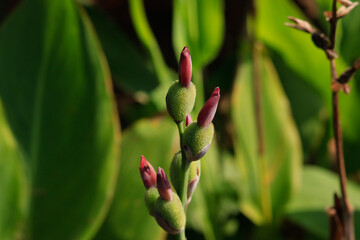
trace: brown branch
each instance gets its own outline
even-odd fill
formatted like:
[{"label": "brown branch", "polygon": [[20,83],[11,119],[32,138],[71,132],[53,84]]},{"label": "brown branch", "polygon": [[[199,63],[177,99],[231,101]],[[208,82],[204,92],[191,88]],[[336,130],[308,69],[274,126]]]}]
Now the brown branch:
[{"label": "brown branch", "polygon": [[[349,201],[347,192],[346,181],[346,175],[345,162],[343,152],[343,145],[341,127],[340,123],[339,102],[339,91],[333,89],[332,96],[333,124],[333,128],[335,140],[336,150],[336,157],[341,189],[342,198],[341,199],[341,207],[337,207],[336,200],[335,203],[335,207],[332,209],[335,209],[338,219],[341,219],[344,230],[345,231],[330,229],[332,235],[335,232],[339,233],[340,232],[344,234],[341,239],[354,240],[353,217],[353,209]],[[330,35],[330,43],[329,50],[334,51],[336,35],[336,29],[338,20],[336,16],[337,9],[336,4],[336,0],[333,0],[332,11],[332,17],[330,22],[331,26]],[[331,73],[331,83],[335,83],[337,79],[336,65],[335,58],[328,57],[330,61]],[[337,236],[331,236],[331,239],[337,239]],[[331,227],[341,226],[339,224],[335,225],[333,224]]]},{"label": "brown branch", "polygon": [[[329,49],[334,50],[335,44],[336,31],[337,25],[337,17],[332,17],[330,24],[331,22],[330,39],[330,45]],[[336,6],[336,0],[333,0],[332,11],[332,16],[336,16],[337,7]]]}]

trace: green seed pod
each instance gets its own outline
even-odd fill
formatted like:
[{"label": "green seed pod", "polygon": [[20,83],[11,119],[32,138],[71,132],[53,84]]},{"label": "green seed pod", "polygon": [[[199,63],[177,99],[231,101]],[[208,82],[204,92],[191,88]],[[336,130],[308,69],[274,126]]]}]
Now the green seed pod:
[{"label": "green seed pod", "polygon": [[173,195],[173,199],[171,201],[167,201],[159,197],[155,204],[154,215],[157,222],[164,230],[171,234],[177,234],[185,229],[186,217],[183,208],[182,204],[177,194],[174,191]]},{"label": "green seed pod", "polygon": [[149,212],[149,214],[153,216],[154,215],[154,211],[155,205],[156,202],[159,197],[159,195],[158,191],[156,187],[151,187],[145,191],[144,197],[146,206]]},{"label": "green seed pod", "polygon": [[197,124],[197,122],[194,122],[187,127],[186,127],[184,132],[182,145],[186,155],[187,161],[193,161],[198,160],[204,156],[208,150],[211,144],[213,138],[214,132],[214,128],[212,123],[205,127],[202,127]]},{"label": "green seed pod", "polygon": [[181,152],[179,152],[175,154],[171,162],[170,169],[170,176],[171,182],[176,191],[180,191],[179,190],[181,186],[181,179],[182,163],[182,156]]},{"label": "green seed pod", "polygon": [[167,94],[166,99],[167,108],[168,112],[170,115],[174,120],[174,121],[178,123],[184,121],[186,117],[192,110],[194,106],[196,94],[196,90],[195,86],[191,81],[189,84],[187,88],[183,87],[179,82],[177,79],[170,87]]}]

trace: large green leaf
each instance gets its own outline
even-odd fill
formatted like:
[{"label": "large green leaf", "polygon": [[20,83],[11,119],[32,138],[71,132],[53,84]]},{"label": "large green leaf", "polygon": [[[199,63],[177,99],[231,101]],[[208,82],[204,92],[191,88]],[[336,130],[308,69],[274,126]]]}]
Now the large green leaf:
[{"label": "large green leaf", "polygon": [[192,61],[194,68],[200,68],[208,63],[215,58],[219,51],[223,41],[225,29],[224,5],[223,0],[175,0],[173,8],[173,40],[176,56],[179,56],[181,51],[184,46],[188,46],[192,55]]},{"label": "large green leaf", "polygon": [[26,168],[26,185],[16,186],[16,182],[23,184],[20,180],[13,181],[13,187],[8,189],[10,198],[17,188],[29,187],[29,195],[16,200],[21,202],[29,197],[26,220],[23,224],[26,230],[25,234],[28,239],[89,239],[94,235],[105,216],[114,190],[118,166],[117,152],[118,124],[112,101],[110,75],[92,28],[82,10],[78,8],[73,0],[52,1],[42,0],[29,0],[22,3],[0,32],[0,95],[8,125],[0,126],[2,134],[9,132],[15,142],[11,145],[8,137],[0,143],[7,157],[1,160],[8,162],[8,171],[14,166],[13,174],[7,179],[21,179],[15,175],[20,173],[15,167],[22,164],[18,169]]},{"label": "large green leaf", "polygon": [[298,133],[293,121],[288,101],[282,89],[276,72],[270,60],[263,54],[259,55],[262,90],[262,105],[265,151],[264,158],[260,159],[258,152],[257,137],[257,132],[255,123],[253,77],[252,76],[253,67],[250,59],[245,59],[243,63],[239,67],[235,82],[232,101],[232,116],[235,127],[235,151],[239,175],[240,210],[255,223],[260,224],[276,219],[281,215],[283,208],[299,185],[300,180],[302,156],[301,145]]},{"label": "large green leaf", "polygon": [[0,213],[1,211],[0,220],[0,238],[6,240],[16,239],[21,237],[25,218],[28,196],[28,187],[26,183],[24,166],[22,157],[17,144],[6,120],[3,110],[2,102],[0,100],[0,190]]},{"label": "large green leaf", "polygon": [[123,133],[121,148],[121,163],[120,174],[114,200],[107,218],[96,239],[158,239],[166,234],[157,224],[154,218],[149,215],[144,202],[144,193],[145,189],[142,182],[139,171],[140,157],[143,154],[156,170],[160,165],[169,175],[169,166],[174,153],[179,149],[178,141],[174,140],[179,137],[176,133],[176,125],[168,118],[158,118],[154,119],[144,119],[137,122]]},{"label": "large green leaf", "polygon": [[[337,175],[327,170],[313,166],[304,167],[302,186],[299,192],[286,210],[287,214],[287,217],[309,231],[324,239],[329,239],[329,222],[326,208],[333,205],[333,195],[336,191],[340,195],[339,180]],[[348,181],[347,187],[350,201],[355,208],[355,236],[360,236],[360,228],[356,226],[359,226],[360,218],[360,186]]]},{"label": "large green leaf", "polygon": [[322,50],[316,48],[312,43],[310,35],[300,31],[284,26],[284,22],[287,22],[287,16],[292,16],[304,19],[304,16],[291,0],[275,0],[271,1],[259,0],[258,7],[257,30],[259,39],[262,40],[269,50],[273,61],[283,85],[285,91],[290,101],[296,123],[300,132],[303,143],[305,159],[312,157],[319,147],[326,131],[326,126],[325,124],[329,117],[330,109],[325,107],[330,105],[330,96],[331,98],[329,65],[325,55]]}]

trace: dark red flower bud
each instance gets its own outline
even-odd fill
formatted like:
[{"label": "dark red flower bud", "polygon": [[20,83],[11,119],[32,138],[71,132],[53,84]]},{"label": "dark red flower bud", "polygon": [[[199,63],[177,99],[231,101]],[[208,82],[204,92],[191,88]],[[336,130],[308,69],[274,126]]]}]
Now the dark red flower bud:
[{"label": "dark red flower bud", "polygon": [[152,187],[156,187],[157,183],[157,176],[155,171],[151,164],[147,161],[143,155],[141,155],[140,170],[141,177],[146,188],[147,189],[151,188]]},{"label": "dark red flower bud", "polygon": [[173,194],[170,183],[163,169],[159,167],[157,173],[157,187],[159,194],[161,198],[167,201],[171,201],[173,196],[172,196]]},{"label": "dark red flower bud", "polygon": [[220,97],[220,91],[219,87],[216,87],[213,92],[211,96],[205,104],[199,113],[197,120],[198,125],[202,127],[206,127],[207,126],[211,123],[215,115]]},{"label": "dark red flower bud", "polygon": [[192,119],[190,114],[189,115],[188,114],[186,118],[185,125],[186,127],[192,123]]},{"label": "dark red flower bud", "polygon": [[188,88],[189,85],[191,80],[192,72],[192,67],[191,56],[188,47],[185,46],[182,51],[180,56],[179,69],[179,80],[182,86],[186,88]]}]

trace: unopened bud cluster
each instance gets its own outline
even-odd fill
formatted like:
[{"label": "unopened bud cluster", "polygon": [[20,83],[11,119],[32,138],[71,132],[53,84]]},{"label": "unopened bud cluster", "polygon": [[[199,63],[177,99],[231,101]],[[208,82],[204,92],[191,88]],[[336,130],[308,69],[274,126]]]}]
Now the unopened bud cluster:
[{"label": "unopened bud cluster", "polygon": [[[179,132],[182,136],[181,147],[181,151],[175,154],[171,162],[170,169],[170,182],[164,170],[159,167],[157,173],[149,162],[142,155],[140,165],[140,174],[146,189],[145,194],[145,203],[150,215],[154,217],[159,225],[166,231],[171,234],[177,234],[185,229],[186,217],[185,211],[199,182],[200,176],[200,161],[195,161],[202,158],[206,153],[210,147],[214,134],[214,127],[212,122],[215,115],[220,97],[220,90],[217,86],[212,94],[199,113],[196,121],[193,122],[190,115],[194,107],[196,95],[196,90],[195,85],[191,82],[192,70],[192,66],[190,52],[185,46],[180,55],[179,70],[179,79],[173,82],[168,91],[166,98],[166,102],[168,113],[172,117],[176,124],[181,125],[185,128],[183,132]],[[179,197],[181,191],[183,195],[186,190],[184,197],[186,201],[182,201]],[[188,171],[188,179],[185,179],[185,171]]]}]

